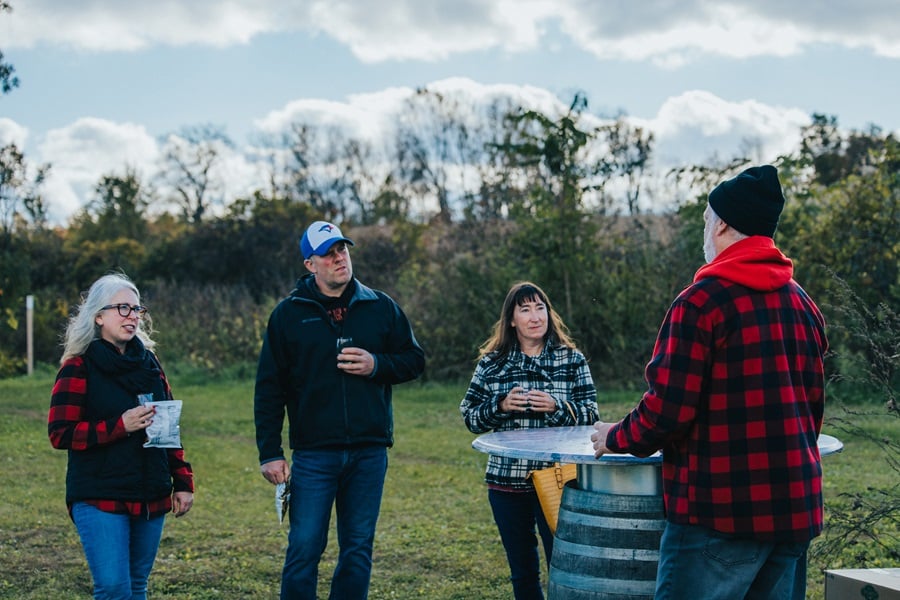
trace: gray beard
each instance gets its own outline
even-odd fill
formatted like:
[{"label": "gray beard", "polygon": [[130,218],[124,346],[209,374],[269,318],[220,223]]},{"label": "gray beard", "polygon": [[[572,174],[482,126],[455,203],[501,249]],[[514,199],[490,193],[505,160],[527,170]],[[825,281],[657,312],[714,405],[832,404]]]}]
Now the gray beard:
[{"label": "gray beard", "polygon": [[716,256],[716,252],[712,237],[712,231],[704,231],[704,242],[703,247],[704,257],[707,263],[712,262]]}]

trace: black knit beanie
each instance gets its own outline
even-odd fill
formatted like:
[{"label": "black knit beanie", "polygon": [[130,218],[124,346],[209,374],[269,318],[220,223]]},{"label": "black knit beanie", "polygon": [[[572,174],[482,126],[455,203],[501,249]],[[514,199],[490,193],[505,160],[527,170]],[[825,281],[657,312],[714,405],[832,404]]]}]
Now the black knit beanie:
[{"label": "black knit beanie", "polygon": [[770,165],[749,168],[733,178],[722,182],[709,193],[708,201],[710,206],[723,221],[743,234],[773,237],[785,201],[775,167]]}]

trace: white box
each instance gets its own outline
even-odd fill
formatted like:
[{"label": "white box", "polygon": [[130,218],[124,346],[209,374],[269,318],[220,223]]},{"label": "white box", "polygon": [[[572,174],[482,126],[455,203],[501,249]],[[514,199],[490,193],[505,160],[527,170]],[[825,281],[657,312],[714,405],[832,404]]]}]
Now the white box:
[{"label": "white box", "polygon": [[876,568],[872,569],[842,569],[825,571],[825,600],[900,600],[900,568]]}]

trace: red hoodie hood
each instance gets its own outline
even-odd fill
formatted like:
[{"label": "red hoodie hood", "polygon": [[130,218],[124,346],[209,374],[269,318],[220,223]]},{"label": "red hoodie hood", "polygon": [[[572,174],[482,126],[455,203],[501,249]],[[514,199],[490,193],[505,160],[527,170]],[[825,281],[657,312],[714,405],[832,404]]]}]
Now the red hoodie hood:
[{"label": "red hoodie hood", "polygon": [[694,276],[694,282],[710,277],[718,277],[758,291],[773,291],[782,287],[791,280],[793,271],[792,261],[776,248],[773,239],[765,236],[752,236],[734,243],[723,251],[711,262],[700,268]]}]

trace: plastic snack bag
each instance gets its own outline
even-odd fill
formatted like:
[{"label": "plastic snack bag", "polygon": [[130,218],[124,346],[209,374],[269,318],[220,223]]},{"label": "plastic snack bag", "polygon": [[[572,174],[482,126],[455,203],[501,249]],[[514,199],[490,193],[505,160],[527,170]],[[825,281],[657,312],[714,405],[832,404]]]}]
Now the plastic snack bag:
[{"label": "plastic snack bag", "polygon": [[290,502],[290,483],[288,479],[288,482],[276,484],[275,493],[275,507],[279,522],[282,523],[288,511]]},{"label": "plastic snack bag", "polygon": [[147,437],[144,447],[177,448],[182,448],[180,436],[180,419],[183,401],[179,400],[167,400],[163,401],[142,402],[148,406],[153,406],[156,410],[151,423],[145,430]]}]

